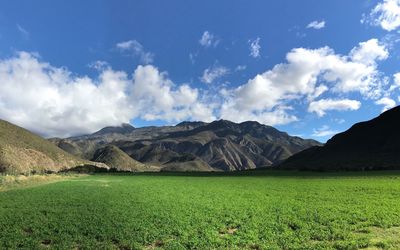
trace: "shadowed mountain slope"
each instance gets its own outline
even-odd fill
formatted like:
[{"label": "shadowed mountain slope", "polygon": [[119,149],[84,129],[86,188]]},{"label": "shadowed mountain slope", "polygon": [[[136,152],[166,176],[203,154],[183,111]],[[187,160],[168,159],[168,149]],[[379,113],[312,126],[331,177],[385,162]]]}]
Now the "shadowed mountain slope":
[{"label": "shadowed mountain slope", "polygon": [[313,147],[303,151],[289,158],[278,167],[285,169],[316,170],[361,170],[372,169],[376,170],[381,169],[400,169],[400,107],[396,107],[383,113],[379,116],[369,121],[357,123],[348,130],[334,136],[322,147]]}]

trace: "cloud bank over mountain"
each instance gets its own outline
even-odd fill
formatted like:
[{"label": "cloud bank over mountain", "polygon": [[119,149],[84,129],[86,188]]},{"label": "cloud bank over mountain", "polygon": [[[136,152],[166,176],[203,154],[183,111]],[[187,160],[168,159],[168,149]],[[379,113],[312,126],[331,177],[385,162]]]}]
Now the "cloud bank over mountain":
[{"label": "cloud bank over mountain", "polygon": [[[193,87],[187,83],[175,83],[167,73],[150,64],[137,66],[133,73],[114,70],[105,62],[94,64],[98,72],[97,77],[80,76],[63,67],[56,67],[45,61],[37,53],[19,52],[12,57],[0,59],[0,117],[14,123],[46,136],[66,136],[92,132],[106,126],[127,123],[136,118],[147,120],[160,120],[170,123],[174,123],[185,120],[195,120],[210,121],[221,118],[239,122],[253,120],[270,125],[288,124],[303,119],[296,115],[294,106],[300,102],[303,109],[320,117],[333,110],[342,111],[358,110],[362,105],[363,100],[374,100],[377,105],[384,105],[384,110],[397,104],[389,95],[398,89],[388,83],[388,77],[378,70],[378,63],[388,58],[389,50],[375,38],[356,45],[347,55],[338,54],[328,46],[314,49],[304,48],[294,48],[286,54],[286,62],[280,63],[250,79],[237,87],[218,85],[208,88]],[[230,71],[223,67],[223,75],[219,66],[205,72],[201,80],[209,84]],[[134,43],[118,43],[122,50],[131,48]],[[358,99],[348,98],[355,93],[359,95]],[[398,80],[395,74],[393,80],[394,84]]]}]

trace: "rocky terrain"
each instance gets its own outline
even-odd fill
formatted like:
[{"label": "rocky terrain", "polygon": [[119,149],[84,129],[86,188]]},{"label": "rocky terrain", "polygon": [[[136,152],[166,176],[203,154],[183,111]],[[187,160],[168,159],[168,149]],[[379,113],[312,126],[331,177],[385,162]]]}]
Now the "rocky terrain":
[{"label": "rocky terrain", "polygon": [[313,140],[306,140],[299,137],[293,137],[272,127],[255,122],[244,122],[239,124],[224,120],[219,120],[211,123],[197,122],[183,122],[173,126],[135,128],[126,124],[119,127],[106,127],[93,134],[63,139],[55,138],[49,140],[64,150],[79,157],[96,161],[95,153],[100,148],[110,145],[115,146],[133,159],[142,163],[153,166],[165,171],[171,170],[178,171],[226,171],[251,169],[273,165],[304,149],[321,144]]},{"label": "rocky terrain", "polygon": [[134,172],[145,171],[156,171],[159,169],[153,166],[147,165],[137,161],[132,158],[116,146],[112,145],[107,145],[96,150],[93,156],[92,161],[96,162],[100,162],[105,164],[111,168],[120,171]]},{"label": "rocky terrain", "polygon": [[108,169],[109,167],[104,164],[81,159],[60,149],[50,142],[24,129],[3,120],[0,120],[0,173],[21,174],[36,173],[57,172],[70,169],[78,166],[83,167],[89,165],[99,168]]}]

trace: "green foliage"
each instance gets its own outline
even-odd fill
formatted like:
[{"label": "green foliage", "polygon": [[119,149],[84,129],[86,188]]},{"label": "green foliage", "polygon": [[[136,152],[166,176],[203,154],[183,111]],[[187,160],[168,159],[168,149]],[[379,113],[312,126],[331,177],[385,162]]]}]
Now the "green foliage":
[{"label": "green foliage", "polygon": [[161,173],[122,175],[97,175],[71,179],[34,187],[0,192],[0,249],[28,248],[32,249],[50,247],[58,249],[253,249],[349,249],[370,248],[399,249],[400,221],[400,172],[350,173],[323,173],[269,172],[256,171],[243,174],[184,174]]}]

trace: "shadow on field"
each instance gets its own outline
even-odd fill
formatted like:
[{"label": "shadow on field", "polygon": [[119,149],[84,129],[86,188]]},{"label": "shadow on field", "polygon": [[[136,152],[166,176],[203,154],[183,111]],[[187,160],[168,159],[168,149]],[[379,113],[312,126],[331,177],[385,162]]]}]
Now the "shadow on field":
[{"label": "shadow on field", "polygon": [[277,170],[273,169],[257,169],[255,170],[236,171],[226,172],[158,172],[119,172],[97,173],[94,174],[98,175],[106,175],[129,176],[176,176],[199,177],[281,177],[286,177],[290,178],[293,177],[308,178],[312,177],[321,178],[354,177],[377,177],[381,176],[384,177],[391,176],[396,177],[400,177],[400,170],[362,171],[351,171],[329,172],[305,171]]}]

